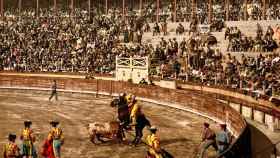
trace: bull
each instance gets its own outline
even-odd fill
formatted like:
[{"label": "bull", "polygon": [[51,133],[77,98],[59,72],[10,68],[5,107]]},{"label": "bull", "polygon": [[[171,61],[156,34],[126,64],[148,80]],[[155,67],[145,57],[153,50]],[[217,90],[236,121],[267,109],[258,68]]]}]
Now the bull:
[{"label": "bull", "polygon": [[110,139],[115,141],[122,142],[124,138],[124,134],[123,127],[122,123],[121,123],[117,121],[113,121],[109,122],[104,122],[106,123],[96,122],[88,124],[88,130],[90,138],[90,141],[95,144],[96,143],[96,139],[101,142],[103,143],[105,142],[103,139],[103,138]]}]

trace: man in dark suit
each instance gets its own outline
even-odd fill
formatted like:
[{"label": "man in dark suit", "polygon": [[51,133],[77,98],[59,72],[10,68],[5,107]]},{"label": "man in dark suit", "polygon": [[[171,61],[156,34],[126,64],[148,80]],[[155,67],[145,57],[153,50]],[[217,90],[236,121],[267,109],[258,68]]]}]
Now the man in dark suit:
[{"label": "man in dark suit", "polygon": [[53,80],[53,83],[51,88],[52,90],[51,96],[49,97],[49,101],[51,101],[51,100],[55,95],[56,102],[58,100],[57,87],[56,80]]}]

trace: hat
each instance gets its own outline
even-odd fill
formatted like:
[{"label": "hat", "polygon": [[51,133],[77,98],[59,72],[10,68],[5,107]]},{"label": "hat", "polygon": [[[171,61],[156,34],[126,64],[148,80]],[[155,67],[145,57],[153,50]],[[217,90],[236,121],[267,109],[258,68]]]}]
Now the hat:
[{"label": "hat", "polygon": [[53,126],[55,126],[59,124],[59,121],[52,120],[51,122],[50,120],[50,124]]},{"label": "hat", "polygon": [[210,124],[206,122],[205,121],[204,126],[208,128],[210,125]]},{"label": "hat", "polygon": [[118,95],[122,97],[126,96],[126,93],[121,93]]},{"label": "hat", "polygon": [[157,131],[157,128],[155,126],[151,126],[149,130],[153,132]]},{"label": "hat", "polygon": [[220,124],[220,127],[224,129],[226,129],[227,125],[224,123],[225,124]]},{"label": "hat", "polygon": [[128,94],[127,97],[128,100],[131,100],[133,95],[132,94]]},{"label": "hat", "polygon": [[30,127],[28,126],[32,125],[32,121],[28,120],[26,120],[25,122],[24,120],[24,124],[26,127]]},{"label": "hat", "polygon": [[8,136],[8,140],[11,141],[15,140],[16,138],[16,134],[14,134],[10,133]]}]

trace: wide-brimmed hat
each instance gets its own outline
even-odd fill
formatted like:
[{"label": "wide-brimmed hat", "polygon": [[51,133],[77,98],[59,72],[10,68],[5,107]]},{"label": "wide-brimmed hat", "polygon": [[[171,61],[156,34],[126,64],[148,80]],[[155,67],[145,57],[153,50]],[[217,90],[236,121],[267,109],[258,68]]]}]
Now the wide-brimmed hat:
[{"label": "wide-brimmed hat", "polygon": [[224,129],[226,129],[227,125],[225,123],[221,123],[223,124],[220,124],[220,127]]},{"label": "wide-brimmed hat", "polygon": [[58,125],[59,123],[59,121],[53,120],[49,122],[51,123],[50,124],[54,126]]},{"label": "wide-brimmed hat", "polygon": [[157,131],[157,128],[155,126],[151,126],[149,130],[153,132]]},{"label": "wide-brimmed hat", "polygon": [[24,125],[27,126],[28,126],[32,125],[32,121],[28,120],[26,120],[25,122],[24,120]]},{"label": "wide-brimmed hat", "polygon": [[205,122],[204,121],[204,126],[207,127],[211,126],[210,125],[209,123]]},{"label": "wide-brimmed hat", "polygon": [[16,139],[16,134],[10,133],[8,136],[8,140],[11,141],[12,141]]}]

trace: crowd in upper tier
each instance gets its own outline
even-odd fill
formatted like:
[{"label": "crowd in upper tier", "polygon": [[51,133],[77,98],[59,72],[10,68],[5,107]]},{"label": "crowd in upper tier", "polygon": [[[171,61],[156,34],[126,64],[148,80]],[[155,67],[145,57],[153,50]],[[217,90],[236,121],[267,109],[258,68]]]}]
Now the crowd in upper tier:
[{"label": "crowd in upper tier", "polygon": [[265,33],[264,33],[262,28],[258,23],[258,27],[255,38],[251,37],[249,37],[245,35],[236,27],[227,28],[225,32],[225,40],[227,39],[229,42],[227,50],[233,52],[251,52],[249,51],[258,52],[271,52],[275,49],[278,48],[277,42],[273,39],[274,31],[270,25]]},{"label": "crowd in upper tier", "polygon": [[[149,13],[144,17],[129,17],[124,20],[119,10],[110,10],[108,15],[96,14],[90,17],[87,11],[75,9],[71,16],[64,11],[60,11],[53,17],[54,13],[50,10],[41,10],[38,18],[33,11],[23,11],[20,16],[16,16],[10,11],[5,13],[6,17],[0,26],[0,70],[6,70],[22,72],[73,72],[107,74],[114,74],[116,56],[127,57],[140,57],[149,56],[154,65],[151,68],[150,74],[164,78],[173,78],[180,79],[208,84],[217,84],[237,87],[248,88],[270,96],[274,93],[279,93],[279,81],[280,77],[278,72],[280,64],[279,54],[263,54],[256,57],[250,57],[243,55],[240,60],[229,54],[227,55],[218,48],[207,37],[206,41],[203,36],[196,32],[192,33],[184,38],[180,41],[176,38],[168,39],[164,37],[156,44],[143,40],[142,37],[151,25],[148,20]],[[248,51],[260,47],[261,51],[275,51],[278,47],[276,41],[270,38],[275,34],[270,27],[265,34],[259,28],[254,40],[241,36],[237,28],[227,28],[225,38],[229,40],[229,51]],[[166,35],[168,22],[164,21],[159,26],[158,33],[162,35]],[[238,40],[249,43],[253,42],[254,44],[247,47],[242,43],[236,44]],[[262,45],[257,47],[258,40],[262,40]],[[207,35],[210,37],[215,39],[214,35]]]}]

